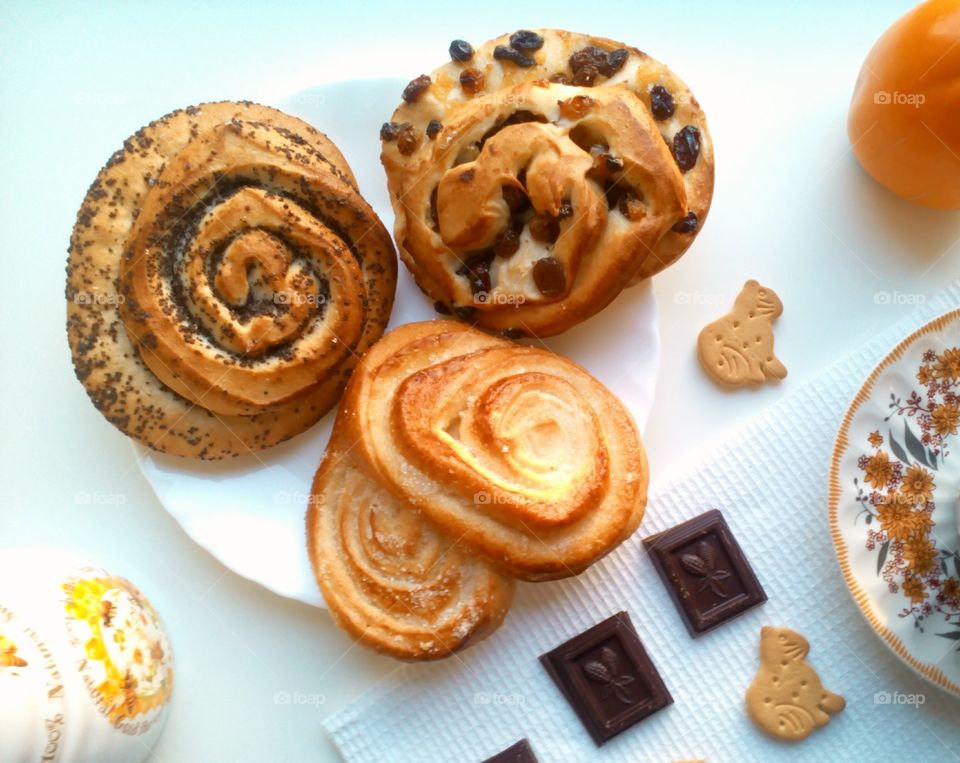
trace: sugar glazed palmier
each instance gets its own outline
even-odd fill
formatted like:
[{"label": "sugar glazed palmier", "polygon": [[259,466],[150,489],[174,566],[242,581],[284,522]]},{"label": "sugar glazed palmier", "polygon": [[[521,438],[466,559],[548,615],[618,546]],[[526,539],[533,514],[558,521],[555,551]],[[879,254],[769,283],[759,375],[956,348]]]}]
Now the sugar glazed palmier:
[{"label": "sugar glazed palmier", "polygon": [[396,499],[358,466],[341,428],[337,430],[315,479],[307,531],[309,555],[325,600],[337,623],[360,642],[379,651],[404,660],[443,658],[485,637],[500,625],[512,600],[514,580],[475,556],[406,504]]},{"label": "sugar glazed palmier", "polygon": [[382,155],[396,217],[395,236],[403,261],[440,310],[505,334],[546,336],[559,333],[601,310],[627,286],[659,272],[685,253],[707,218],[713,191],[713,150],[704,114],[689,89],[669,68],[638,50],[610,40],[556,30],[522,31],[492,40],[476,48],[459,39],[450,45],[450,62],[409,82],[399,107],[381,129]]},{"label": "sugar glazed palmier", "polygon": [[76,373],[95,405],[118,429],[158,451],[213,460],[268,447],[307,429],[336,403],[355,361],[382,333],[392,308],[397,262],[390,236],[359,193],[354,176],[341,153],[322,133],[293,117],[253,103],[207,103],[171,113],[138,131],[113,155],[89,189],[72,233],[67,274],[67,327]]},{"label": "sugar glazed palmier", "polygon": [[[318,581],[333,614],[350,632],[378,649],[410,659],[430,658],[454,651],[495,627],[506,613],[510,577],[536,581],[576,575],[627,538],[640,523],[645,508],[648,472],[644,449],[632,418],[616,397],[579,366],[562,356],[499,339],[452,320],[403,325],[384,336],[358,364],[345,393],[326,457],[316,477],[308,515],[309,550]],[[436,559],[428,576],[421,561],[424,554]],[[430,602],[427,612],[414,611],[413,601]],[[428,625],[436,626],[436,640],[421,631]],[[428,646],[411,647],[411,634]],[[442,569],[449,585],[435,582]]]}]

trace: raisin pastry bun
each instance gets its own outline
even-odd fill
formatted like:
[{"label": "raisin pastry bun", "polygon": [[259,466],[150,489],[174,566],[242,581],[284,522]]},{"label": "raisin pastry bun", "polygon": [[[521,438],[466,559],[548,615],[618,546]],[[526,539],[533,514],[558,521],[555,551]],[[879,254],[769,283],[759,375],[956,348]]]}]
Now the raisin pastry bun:
[{"label": "raisin pastry bun", "polygon": [[460,39],[450,45],[451,62],[410,82],[403,93],[403,102],[381,129],[382,155],[395,215],[395,236],[403,261],[439,310],[510,336],[558,334],[601,310],[627,286],[661,271],[686,252],[706,218],[713,192],[713,150],[704,114],[689,89],[669,68],[638,50],[610,40],[556,30],[521,31],[489,41],[475,49]]},{"label": "raisin pastry bun", "polygon": [[67,272],[67,329],[76,373],[97,408],[120,430],[157,451],[214,460],[269,447],[307,429],[337,402],[355,361],[380,337],[390,315],[396,283],[396,257],[390,236],[360,192],[346,160],[327,137],[300,120],[270,108],[249,103],[207,103],[173,112],[138,131],[112,156],[89,189],[72,233]]}]

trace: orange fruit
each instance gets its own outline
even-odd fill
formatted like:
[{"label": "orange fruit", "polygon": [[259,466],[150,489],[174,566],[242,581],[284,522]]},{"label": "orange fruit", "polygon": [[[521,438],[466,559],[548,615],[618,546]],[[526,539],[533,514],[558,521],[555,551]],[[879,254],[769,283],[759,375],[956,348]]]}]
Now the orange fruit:
[{"label": "orange fruit", "polygon": [[856,84],[849,114],[848,131],[854,153],[866,171],[881,184],[898,195],[925,206],[947,209],[960,208],[960,46],[960,0],[928,0],[904,15],[883,34],[867,55]]}]

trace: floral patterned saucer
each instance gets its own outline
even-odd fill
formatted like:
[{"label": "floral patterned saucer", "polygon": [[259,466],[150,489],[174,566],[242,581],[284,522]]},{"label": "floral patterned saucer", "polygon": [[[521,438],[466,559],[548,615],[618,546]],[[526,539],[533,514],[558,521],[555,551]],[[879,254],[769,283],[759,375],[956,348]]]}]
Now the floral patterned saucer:
[{"label": "floral patterned saucer", "polygon": [[900,343],[873,371],[856,396],[842,422],[835,445],[829,479],[829,515],[834,544],[845,579],[858,606],[883,640],[912,668],[932,682],[960,697],[960,545],[956,509],[957,492],[960,485],[960,410],[960,313],[959,309],[930,322]]}]

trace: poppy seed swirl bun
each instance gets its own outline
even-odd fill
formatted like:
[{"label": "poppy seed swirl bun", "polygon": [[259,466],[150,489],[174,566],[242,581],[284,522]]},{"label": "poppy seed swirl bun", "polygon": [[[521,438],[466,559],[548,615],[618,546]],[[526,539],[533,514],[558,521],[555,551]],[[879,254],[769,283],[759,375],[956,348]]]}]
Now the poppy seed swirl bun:
[{"label": "poppy seed swirl bun", "polygon": [[67,287],[68,335],[77,374],[97,408],[120,430],[155,450],[183,456],[218,459],[269,447],[307,429],[336,403],[356,359],[380,337],[389,317],[395,288],[396,259],[390,236],[359,192],[345,158],[325,136],[296,118],[254,103],[208,103],[169,114],[135,133],[109,161],[88,191],[71,237]]}]

